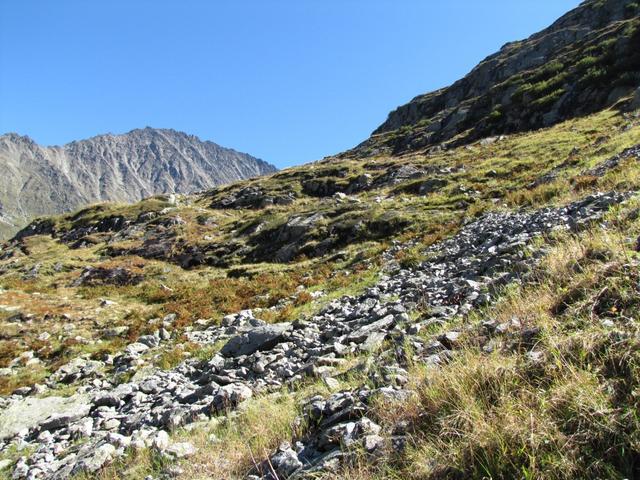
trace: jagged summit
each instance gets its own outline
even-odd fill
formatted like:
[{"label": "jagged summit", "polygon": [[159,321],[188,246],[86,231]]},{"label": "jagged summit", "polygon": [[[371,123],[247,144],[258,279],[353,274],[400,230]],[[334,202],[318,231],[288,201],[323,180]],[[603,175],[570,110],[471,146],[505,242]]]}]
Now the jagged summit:
[{"label": "jagged summit", "polygon": [[86,204],[102,201],[132,202],[157,193],[187,193],[202,190],[233,181],[274,172],[275,168],[264,161],[185,133],[170,129],[156,129],[148,127],[119,135],[105,134],[59,146],[44,147],[37,144],[29,137],[11,133],[0,136],[0,163],[5,173],[0,180],[0,211],[5,225],[0,224],[0,234],[14,232],[35,216],[65,212]]},{"label": "jagged summit", "polygon": [[445,143],[462,144],[487,136],[534,129],[552,125],[562,120],[595,112],[612,105],[630,94],[640,86],[640,8],[637,3],[626,0],[588,0],[561,18],[548,28],[522,41],[508,43],[497,53],[486,58],[465,77],[449,87],[421,95],[390,113],[387,120],[373,132],[372,137],[354,149],[360,156],[385,152],[400,153],[422,149]]},{"label": "jagged summit", "polygon": [[196,140],[203,143],[216,143],[205,140],[201,140],[198,136],[182,131],[171,128],[157,128],[149,126],[144,126],[146,127],[132,129],[125,133],[114,133],[110,132],[96,135],[87,139],[79,140],[74,140],[68,144],[73,144],[103,138],[119,138],[125,140],[132,138],[141,138],[152,139],[164,135],[175,137],[187,138],[192,140]]}]

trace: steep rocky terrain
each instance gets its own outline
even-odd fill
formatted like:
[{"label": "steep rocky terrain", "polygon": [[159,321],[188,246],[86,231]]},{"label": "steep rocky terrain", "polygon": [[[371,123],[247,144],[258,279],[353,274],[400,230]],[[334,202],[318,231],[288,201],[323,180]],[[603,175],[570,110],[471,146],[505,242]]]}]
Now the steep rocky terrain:
[{"label": "steep rocky terrain", "polygon": [[[545,127],[486,137],[482,121],[461,142],[438,148],[389,149],[381,143],[368,153],[362,149],[261,177],[184,195],[155,195],[133,204],[102,204],[32,222],[0,248],[0,478],[28,479],[303,479],[614,478],[640,477],[640,326],[640,99],[636,85],[616,101],[574,113]],[[591,35],[577,27],[588,19],[593,29],[632,21],[635,2],[589,1],[554,25],[551,31],[569,29],[552,43],[578,46]],[[636,53],[621,50],[620,62]]]},{"label": "steep rocky terrain", "polygon": [[[428,155],[325,161],[193,195],[157,196],[131,206],[103,205],[35,222],[3,247],[0,263],[1,362],[0,467],[12,478],[92,478],[98,474],[105,478],[313,478],[337,474],[343,478],[452,478],[483,475],[484,467],[507,479],[527,468],[535,478],[637,474],[639,424],[628,415],[636,409],[637,375],[637,239],[640,234],[640,112],[606,111],[547,129]],[[505,434],[513,437],[507,450],[495,443]],[[456,417],[473,413],[473,422],[459,424]],[[518,458],[527,448],[539,454]],[[619,447],[601,451],[610,441]]]},{"label": "steep rocky terrain", "polygon": [[614,104],[638,88],[640,81],[640,8],[638,3],[626,0],[587,0],[549,27],[525,40],[506,44],[499,52],[485,59],[465,77],[449,87],[419,96],[392,112],[387,119],[373,134],[371,138],[355,149],[355,154],[366,155],[386,152],[399,153],[440,146],[464,144],[484,137],[545,127],[566,119],[595,112]]},{"label": "steep rocky terrain", "polygon": [[0,238],[16,231],[37,216],[67,212],[87,204],[104,201],[133,202],[158,193],[190,193],[239,180],[274,172],[276,168],[249,155],[221,147],[211,142],[204,142],[196,137],[172,130],[144,128],[121,135],[103,135],[57,147],[41,147],[27,137],[12,134],[0,135],[0,163],[3,173],[0,183]]}]

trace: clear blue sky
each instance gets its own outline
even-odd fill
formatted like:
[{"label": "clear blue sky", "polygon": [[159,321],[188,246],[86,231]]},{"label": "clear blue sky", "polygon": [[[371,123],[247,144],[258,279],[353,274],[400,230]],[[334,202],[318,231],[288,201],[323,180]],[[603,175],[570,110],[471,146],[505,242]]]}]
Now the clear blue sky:
[{"label": "clear blue sky", "polygon": [[280,167],[312,161],[356,145],[384,120],[389,111],[419,94],[450,84],[508,41],[521,39],[543,28],[580,2],[576,0],[86,0],[0,0],[0,133],[12,131],[27,135],[44,145],[60,144],[106,132],[119,133],[145,126],[175,128],[260,157]]}]

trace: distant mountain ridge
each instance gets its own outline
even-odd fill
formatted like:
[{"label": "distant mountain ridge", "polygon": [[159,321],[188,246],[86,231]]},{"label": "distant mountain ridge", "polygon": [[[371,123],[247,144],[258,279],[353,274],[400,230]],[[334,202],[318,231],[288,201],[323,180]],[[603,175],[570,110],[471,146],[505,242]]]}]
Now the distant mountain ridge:
[{"label": "distant mountain ridge", "polygon": [[156,129],[147,127],[119,135],[107,134],[72,142],[62,146],[40,146],[28,137],[12,133],[0,135],[0,166],[4,174],[0,177],[0,238],[11,234],[37,216],[66,212],[87,204],[102,201],[133,202],[158,193],[191,193],[239,180],[275,172],[276,168],[264,161],[247,154],[223,147],[209,141],[202,141],[198,137],[170,129]]},{"label": "distant mountain ridge", "polygon": [[370,138],[351,151],[359,156],[372,156],[382,154],[399,154],[445,145],[462,145],[488,136],[526,131],[550,126],[567,119],[596,112],[632,95],[640,86],[640,3],[627,0],[587,0],[545,29],[521,41],[510,42],[478,64],[468,75],[448,87],[419,96],[390,113],[387,120],[375,130]]}]

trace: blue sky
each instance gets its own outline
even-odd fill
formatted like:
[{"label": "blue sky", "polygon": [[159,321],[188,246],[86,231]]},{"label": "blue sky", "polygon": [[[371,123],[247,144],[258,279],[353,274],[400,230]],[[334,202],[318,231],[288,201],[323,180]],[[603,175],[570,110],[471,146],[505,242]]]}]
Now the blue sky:
[{"label": "blue sky", "polygon": [[175,128],[260,157],[281,167],[312,161],[348,149],[368,137],[392,109],[419,94],[448,85],[468,72],[474,65],[509,41],[521,39],[543,28],[580,2],[576,0],[177,0],[1,0],[0,5],[0,132],[19,132],[49,146],[108,132],[119,133],[144,126]]}]

